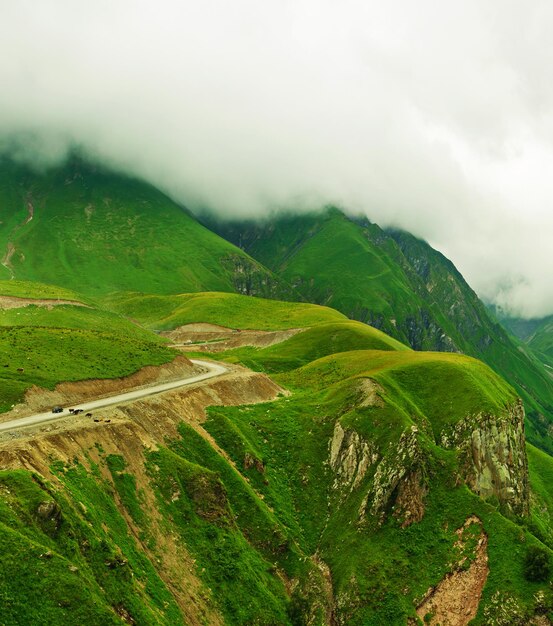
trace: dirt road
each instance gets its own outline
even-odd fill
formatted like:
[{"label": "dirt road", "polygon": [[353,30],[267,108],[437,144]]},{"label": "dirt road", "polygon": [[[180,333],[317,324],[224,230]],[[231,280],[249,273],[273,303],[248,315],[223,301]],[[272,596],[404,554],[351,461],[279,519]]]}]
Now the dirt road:
[{"label": "dirt road", "polygon": [[[191,359],[192,363],[208,369],[207,372],[193,376],[132,391],[82,403],[75,407],[87,412],[91,412],[96,410],[150,396],[155,395],[222,375],[228,371],[223,365],[196,359]],[[11,431],[71,417],[71,413],[65,408],[61,413],[46,412],[12,420],[0,424],[0,432]]]}]

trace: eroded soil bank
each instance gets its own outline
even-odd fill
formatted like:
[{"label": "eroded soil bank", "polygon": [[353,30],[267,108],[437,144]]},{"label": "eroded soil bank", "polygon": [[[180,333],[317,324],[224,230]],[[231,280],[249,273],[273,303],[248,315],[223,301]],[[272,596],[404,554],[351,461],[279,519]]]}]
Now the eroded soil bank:
[{"label": "eroded soil bank", "polygon": [[23,403],[17,405],[8,412],[0,414],[0,422],[6,421],[49,410],[55,405],[66,406],[93,399],[97,399],[127,391],[191,376],[202,372],[203,368],[192,363],[185,355],[176,357],[172,362],[159,366],[146,366],[133,374],[122,378],[106,379],[93,379],[75,382],[66,382],[58,384],[54,390],[48,390],[34,385],[26,391]]},{"label": "eroded soil bank", "polygon": [[90,308],[89,306],[79,301],[58,299],[37,299],[9,296],[0,296],[0,309],[9,309],[20,308],[28,306],[36,306],[45,307],[49,309],[53,308],[54,306],[67,305]]},{"label": "eroded soil bank", "polygon": [[452,571],[443,578],[436,587],[429,589],[426,596],[417,609],[417,615],[427,624],[438,626],[467,626],[476,615],[478,611],[481,595],[489,573],[487,547],[488,539],[482,527],[481,520],[474,516],[470,516],[456,532],[458,539],[455,546],[459,553],[459,560]]},{"label": "eroded soil bank", "polygon": [[234,348],[249,346],[262,348],[277,344],[288,339],[304,329],[291,329],[276,331],[248,330],[241,330],[205,323],[194,323],[181,326],[171,331],[161,332],[161,336],[167,337],[181,350],[218,352]]},{"label": "eroded soil bank", "polygon": [[[155,549],[150,545],[129,514],[114,486],[113,493],[118,509],[125,519],[129,533],[139,548],[156,565],[156,569],[180,607],[185,623],[195,626],[224,623],[210,589],[201,581],[195,560],[175,533],[167,533],[167,521],[161,516],[146,465],[146,454],[168,440],[178,437],[178,424],[184,421],[209,442],[212,447],[229,460],[202,425],[205,420],[206,408],[211,405],[234,405],[270,401],[283,391],[266,376],[235,366],[228,374],[155,396],[149,397],[110,409],[110,422],[96,423],[81,416],[18,432],[11,438],[4,436],[0,439],[0,469],[25,469],[39,474],[56,484],[60,481],[50,467],[54,460],[68,465],[79,463],[92,472],[94,466],[101,471],[103,481],[114,481],[103,460],[109,455],[123,456],[127,472],[134,477],[144,510],[148,511],[149,532],[156,538]],[[182,358],[170,367],[152,369],[134,376],[127,384],[154,380],[177,373],[181,375],[184,368],[189,367],[186,359]],[[71,392],[83,392],[82,384],[78,384]]]}]

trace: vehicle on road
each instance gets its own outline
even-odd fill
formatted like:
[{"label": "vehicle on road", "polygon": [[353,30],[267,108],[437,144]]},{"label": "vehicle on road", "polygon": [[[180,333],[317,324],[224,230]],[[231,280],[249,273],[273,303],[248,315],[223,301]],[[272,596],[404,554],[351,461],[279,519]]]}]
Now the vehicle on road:
[{"label": "vehicle on road", "polygon": [[52,408],[52,413],[59,413],[63,412],[63,408],[59,406],[56,406]]}]

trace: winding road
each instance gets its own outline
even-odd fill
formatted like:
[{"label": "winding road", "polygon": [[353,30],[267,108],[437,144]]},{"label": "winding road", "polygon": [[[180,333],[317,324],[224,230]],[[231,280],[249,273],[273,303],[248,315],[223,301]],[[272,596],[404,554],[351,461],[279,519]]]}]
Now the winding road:
[{"label": "winding road", "polygon": [[[159,384],[127,392],[77,404],[76,408],[89,412],[118,404],[152,396],[222,375],[229,370],[223,365],[196,359],[190,359],[192,363],[209,369],[204,373],[178,380]],[[11,431],[54,421],[72,416],[68,409],[64,409],[61,413],[55,413],[49,412],[36,414],[0,423],[0,432]]]}]

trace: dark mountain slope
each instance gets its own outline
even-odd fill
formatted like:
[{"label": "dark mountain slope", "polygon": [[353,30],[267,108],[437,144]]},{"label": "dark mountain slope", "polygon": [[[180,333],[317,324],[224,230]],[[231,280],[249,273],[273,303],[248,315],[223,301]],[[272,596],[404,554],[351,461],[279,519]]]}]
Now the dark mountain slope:
[{"label": "dark mountain slope", "polygon": [[497,310],[492,310],[504,327],[528,346],[540,361],[547,367],[553,370],[553,315],[542,318],[527,319],[510,317]]},{"label": "dark mountain slope", "polygon": [[487,308],[492,317],[496,318],[511,334],[523,341],[526,342],[529,338],[547,318],[536,318],[528,319],[511,316],[499,306],[490,303]]},{"label": "dark mountain slope", "polygon": [[478,357],[515,385],[527,403],[527,410],[531,425],[530,440],[538,440],[550,450],[548,422],[553,415],[553,379],[533,350],[511,335],[488,313],[487,309],[454,266],[449,260],[426,243],[405,232],[389,231],[400,247],[403,254],[424,283],[427,290],[448,316],[447,331],[464,353]]},{"label": "dark mountain slope", "polygon": [[283,217],[265,224],[245,223],[215,226],[219,233],[241,247],[288,282],[308,300],[336,308],[351,318],[368,323],[417,349],[432,349],[444,351],[456,351],[456,346],[452,339],[444,333],[440,310],[433,311],[421,295],[426,291],[417,276],[408,263],[403,258],[395,242],[377,226],[368,222],[361,224],[348,219],[339,210],[331,209],[325,213]]},{"label": "dark mountain slope", "polygon": [[526,341],[528,345],[539,357],[542,356],[547,364],[551,367],[553,367],[553,316],[548,317],[543,319],[538,326]]}]

